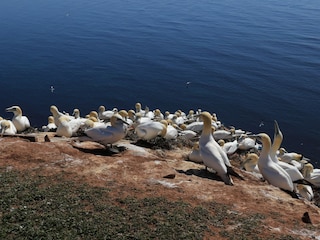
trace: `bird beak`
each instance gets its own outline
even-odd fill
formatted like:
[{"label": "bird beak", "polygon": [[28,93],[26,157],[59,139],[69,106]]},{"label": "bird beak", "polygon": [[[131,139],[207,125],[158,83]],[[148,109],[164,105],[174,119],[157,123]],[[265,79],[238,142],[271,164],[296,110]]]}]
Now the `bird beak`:
[{"label": "bird beak", "polygon": [[117,118],[120,120],[125,124],[129,125],[130,124],[121,118]]},{"label": "bird beak", "polygon": [[15,110],[11,107],[10,107],[5,109],[6,111],[7,112],[11,112]]},{"label": "bird beak", "polygon": [[301,161],[305,163],[309,163],[312,161],[310,159],[303,156],[301,160],[300,159],[300,163]]},{"label": "bird beak", "polygon": [[275,135],[279,135],[280,133],[279,125],[278,124],[276,120],[274,120],[275,134]]}]

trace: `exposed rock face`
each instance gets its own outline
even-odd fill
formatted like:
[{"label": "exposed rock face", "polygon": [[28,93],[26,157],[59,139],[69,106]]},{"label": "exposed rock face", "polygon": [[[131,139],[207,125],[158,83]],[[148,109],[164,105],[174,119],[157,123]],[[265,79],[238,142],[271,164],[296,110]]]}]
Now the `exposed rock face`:
[{"label": "exposed rock face", "polygon": [[[312,202],[294,198],[279,189],[236,167],[236,171],[246,180],[233,177],[234,186],[228,186],[212,172],[205,171],[203,165],[194,163],[186,160],[187,155],[192,149],[188,147],[183,147],[172,150],[154,150],[134,145],[126,140],[119,142],[115,151],[107,151],[104,146],[97,143],[83,141],[79,142],[77,138],[69,139],[43,135],[38,137],[42,141],[34,142],[18,137],[10,137],[0,138],[0,168],[9,171],[13,169],[24,171],[25,170],[39,169],[42,175],[50,175],[63,172],[69,178],[75,178],[95,186],[108,186],[111,190],[111,195],[143,197],[150,196],[161,196],[173,200],[182,199],[194,205],[200,205],[205,202],[212,201],[229,205],[233,211],[243,215],[257,213],[265,215],[264,226],[268,237],[268,232],[275,233],[279,232],[305,239],[311,239],[310,235],[320,240],[320,233],[308,229],[308,223],[320,229],[320,209]],[[230,160],[233,165],[238,166],[237,156]]]}]

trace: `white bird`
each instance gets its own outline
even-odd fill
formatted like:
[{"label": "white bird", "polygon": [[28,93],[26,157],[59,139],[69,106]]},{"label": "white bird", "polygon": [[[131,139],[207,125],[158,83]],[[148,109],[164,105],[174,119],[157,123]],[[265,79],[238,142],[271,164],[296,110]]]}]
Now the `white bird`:
[{"label": "white bird", "polygon": [[314,197],[314,193],[312,187],[309,185],[301,184],[297,184],[297,190],[298,192],[301,196],[309,201],[313,201],[312,200]]},{"label": "white bird", "polygon": [[17,132],[22,132],[26,130],[26,129],[30,127],[30,122],[28,118],[28,117],[22,115],[22,111],[20,107],[18,106],[13,106],[5,109],[7,110],[5,111],[9,112],[13,112],[14,115],[12,119],[12,123],[13,123],[17,130]]},{"label": "white bird", "polygon": [[230,127],[230,132],[232,133],[233,137],[239,137],[243,135],[251,134],[251,132],[248,132],[241,129],[237,129],[233,126]]},{"label": "white bird", "polygon": [[42,130],[45,132],[56,130],[57,128],[56,124],[54,122],[54,118],[53,116],[49,116],[48,119],[48,124],[44,126],[42,126]]},{"label": "white bird", "polygon": [[158,121],[165,119],[164,118],[164,116],[159,109],[155,109],[154,112],[154,119]]},{"label": "white bird", "polygon": [[111,126],[103,127],[96,127],[85,130],[85,134],[92,139],[92,141],[98,142],[106,146],[109,144],[113,145],[112,144],[122,139],[126,136],[127,126],[127,124],[123,119],[120,114],[117,113],[112,116],[110,120]]},{"label": "white bird", "polygon": [[117,108],[113,108],[113,110],[106,110],[105,106],[101,105],[100,107],[99,105],[98,112],[98,116],[100,120],[105,121],[109,121],[114,114],[118,112],[118,109]]},{"label": "white bird", "polygon": [[[189,130],[191,130],[197,133],[200,133],[202,131],[203,127],[203,122],[201,121],[196,121],[186,125],[186,129]],[[218,128],[217,124],[213,121],[211,121],[211,126],[216,129],[218,129]]]},{"label": "white bird", "polygon": [[[73,118],[70,120],[76,123],[74,124],[79,123],[81,126],[81,124],[84,125],[85,121],[86,123],[87,118],[84,118],[80,116],[80,110],[76,108],[74,109],[72,114],[74,118]],[[91,114],[93,114],[92,112]]]},{"label": "white bird", "polygon": [[190,139],[188,140],[195,138],[197,135],[197,133],[191,130],[187,130],[186,127],[186,126],[187,125],[183,124],[181,125],[180,126],[180,130],[178,132],[179,137],[183,138],[184,139]]},{"label": "white bird", "polygon": [[174,123],[179,126],[182,124],[184,124],[184,123],[186,119],[183,117],[182,117],[180,112],[176,112],[172,118],[173,123]]},{"label": "white bird", "polygon": [[314,169],[313,165],[310,163],[306,163],[308,164],[305,164],[303,169],[302,170],[303,175],[305,179],[316,187],[319,188],[320,186],[320,169]]},{"label": "white bird", "polygon": [[216,171],[218,176],[220,176],[223,181],[228,185],[233,185],[233,181],[230,176],[227,167],[231,167],[229,160],[225,152],[221,148],[215,140],[212,135],[212,117],[210,113],[206,112],[202,112],[200,115],[203,121],[203,128],[199,143],[200,150],[200,154],[205,166],[211,168]]},{"label": "white bird", "polygon": [[128,119],[129,119],[134,123],[136,119],[135,112],[135,111],[131,109],[129,110],[128,111]]},{"label": "white bird", "polygon": [[93,118],[92,121],[94,118],[94,121],[98,122],[99,120],[98,112],[96,111],[89,111],[91,112],[84,117],[88,118],[86,119]]},{"label": "white bird", "polygon": [[154,112],[152,111],[150,111],[149,106],[148,108],[146,105],[145,110],[144,116],[150,118],[150,119],[154,119]]},{"label": "white bird", "polygon": [[98,121],[98,120],[92,117],[91,117],[87,119],[81,127],[82,130],[84,131],[90,128],[105,128],[112,125],[111,124],[110,122],[107,123]]},{"label": "white bird", "polygon": [[125,121],[128,123],[128,126],[132,126],[133,122],[134,121],[130,118],[129,117],[129,113],[125,110],[121,110],[118,112],[124,120]]},{"label": "white bird", "polygon": [[190,111],[189,109],[189,112],[186,117],[187,119],[187,121],[185,122],[190,123],[196,121],[196,117],[197,117],[194,112],[195,111],[191,109]]},{"label": "white bird", "polygon": [[135,132],[140,139],[146,140],[150,140],[156,138],[157,136],[161,136],[163,137],[165,136],[167,131],[167,127],[163,123],[159,122],[149,121],[148,122],[142,123],[138,125],[135,129]]},{"label": "white bird", "polygon": [[58,119],[57,126],[56,135],[62,137],[72,137],[73,132],[72,131],[71,125],[69,125],[69,121],[70,121],[68,117],[66,116],[62,116]]},{"label": "white bird", "polygon": [[203,161],[200,154],[199,143],[197,142],[195,143],[194,144],[191,152],[188,156],[188,159],[193,162],[198,163],[203,163]]},{"label": "white bird", "polygon": [[281,161],[286,162],[291,164],[292,160],[299,161],[303,159],[303,155],[295,152],[288,152],[284,149],[286,148],[281,148],[280,147],[278,156],[280,157]]},{"label": "white bird", "polygon": [[251,153],[247,154],[245,159],[241,164],[240,168],[244,168],[246,171],[256,173],[261,175],[260,171],[258,167],[258,163],[259,157],[256,153]]},{"label": "white bird", "polygon": [[238,140],[238,149],[241,150],[247,151],[248,150],[256,147],[256,140],[249,137],[246,136],[248,135],[242,135]]},{"label": "white bird", "polygon": [[228,155],[230,155],[236,152],[238,148],[238,143],[236,139],[233,141],[229,142],[225,142],[225,140],[221,139],[217,141],[219,142],[218,143],[221,147],[227,154]]},{"label": "white bird", "polygon": [[57,127],[60,122],[59,123],[59,119],[61,116],[65,116],[66,118],[66,119],[70,120],[74,117],[72,117],[59,111],[57,107],[58,106],[52,105],[50,107],[50,111],[52,115],[54,118],[54,122]]},{"label": "white bird", "polygon": [[258,162],[258,167],[264,179],[268,181],[271,185],[278,187],[283,190],[293,193],[294,188],[293,183],[288,173],[276,163],[274,162],[270,156],[271,142],[271,140],[269,136],[265,133],[261,133],[253,136],[262,143],[262,150],[261,150]]},{"label": "white bird", "polygon": [[17,132],[16,128],[11,120],[2,119],[1,121],[0,119],[0,130],[1,136],[4,134],[11,135],[15,135]]},{"label": "white bird", "polygon": [[166,120],[161,120],[161,121],[165,126],[166,124],[166,134],[164,136],[165,139],[171,140],[176,139],[178,135],[178,131],[173,125],[169,124],[168,123]]},{"label": "white bird", "polygon": [[164,116],[165,120],[169,120],[168,119],[172,120],[172,118],[176,115],[173,113],[168,112],[170,111],[165,111],[165,118]]},{"label": "white bird", "polygon": [[213,127],[212,130],[213,128],[213,133],[212,133],[215,140],[216,140],[225,139],[223,140],[231,139],[233,136],[231,132],[223,129],[217,130]]},{"label": "white bird", "polygon": [[80,110],[76,108],[73,110],[72,116],[73,115],[75,119],[81,118],[80,115]]},{"label": "white bird", "polygon": [[154,120],[152,120],[148,117],[143,116],[140,111],[139,113],[137,113],[135,114],[135,118],[134,127],[140,124],[148,122],[152,122]]},{"label": "white bird", "polygon": [[140,116],[144,116],[145,112],[145,110],[142,110],[141,105],[141,103],[137,102],[135,105],[136,112],[135,110],[136,114],[139,113],[142,115]]},{"label": "white bird", "polygon": [[186,125],[186,130],[191,130],[197,133],[200,133],[202,131],[203,127],[203,122],[198,121],[194,121],[196,122],[193,122],[189,124]]},{"label": "white bird", "polygon": [[287,172],[292,180],[292,182],[297,182],[295,181],[303,180],[304,178],[302,174],[299,170],[299,169],[292,165],[288,163],[281,161],[279,161],[276,153],[280,147],[283,140],[283,136],[282,132],[281,132],[278,124],[277,121],[274,121],[274,125],[275,129],[273,142],[270,151],[270,155],[273,161],[278,164]]}]

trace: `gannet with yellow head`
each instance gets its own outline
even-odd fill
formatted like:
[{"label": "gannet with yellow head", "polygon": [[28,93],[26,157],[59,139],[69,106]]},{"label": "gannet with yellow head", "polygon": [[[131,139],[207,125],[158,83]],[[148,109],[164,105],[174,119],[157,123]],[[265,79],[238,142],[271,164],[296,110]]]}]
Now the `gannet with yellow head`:
[{"label": "gannet with yellow head", "polygon": [[16,128],[11,120],[2,119],[1,121],[0,119],[0,129],[1,137],[3,134],[12,135],[13,135],[17,133],[17,132]]},{"label": "gannet with yellow head", "polygon": [[278,187],[283,190],[293,193],[294,188],[293,183],[290,176],[289,175],[285,170],[272,160],[271,156],[270,155],[271,144],[271,140],[269,136],[265,133],[261,133],[250,137],[255,137],[256,139],[262,143],[262,150],[261,150],[258,162],[258,167],[264,179],[268,181],[271,185]]},{"label": "gannet with yellow head", "polygon": [[227,164],[229,168],[231,166],[226,154],[215,140],[212,134],[212,115],[208,112],[201,112],[200,116],[203,122],[203,128],[201,136],[199,141],[200,153],[202,159],[205,166],[211,168],[218,173],[218,177],[219,175],[226,185],[233,185],[233,181],[228,173]]},{"label": "gannet with yellow head", "polygon": [[30,127],[30,122],[28,118],[28,117],[22,115],[22,111],[20,107],[18,106],[13,106],[5,109],[7,110],[5,111],[9,112],[13,112],[14,115],[12,119],[12,123],[13,123],[17,131],[18,132],[22,132],[26,130],[26,129]]},{"label": "gannet with yellow head", "polygon": [[117,142],[126,136],[127,126],[127,122],[125,122],[119,113],[115,113],[110,119],[110,121],[111,125],[106,127],[95,127],[87,129],[84,133],[89,137],[93,140],[92,141],[98,142],[106,146],[109,144],[113,144],[113,143]]}]

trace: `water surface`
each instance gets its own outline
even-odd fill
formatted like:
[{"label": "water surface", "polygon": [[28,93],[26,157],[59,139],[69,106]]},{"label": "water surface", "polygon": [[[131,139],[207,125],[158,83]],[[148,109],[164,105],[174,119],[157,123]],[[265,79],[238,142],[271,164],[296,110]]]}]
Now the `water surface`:
[{"label": "water surface", "polygon": [[[107,108],[132,109],[137,101],[152,109],[159,108],[163,111],[201,109],[216,113],[225,125],[258,132],[263,131],[273,136],[273,120],[277,120],[284,135],[283,146],[289,151],[301,152],[315,162],[319,162],[320,104],[320,30],[320,2],[308,0],[277,1],[273,0],[261,1],[240,0],[164,1],[69,0],[43,1],[2,0],[0,4],[0,70],[1,94],[0,115],[7,118],[12,116],[3,110],[12,105],[20,105],[34,127],[46,124],[50,104],[56,104],[60,110],[71,112],[78,107],[83,115],[103,104]],[[50,86],[56,89],[51,93]]]}]

